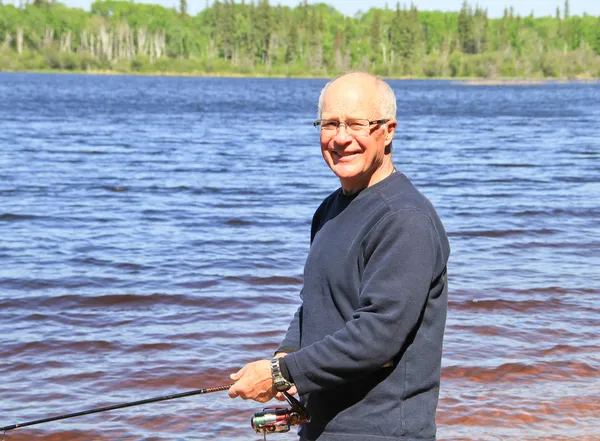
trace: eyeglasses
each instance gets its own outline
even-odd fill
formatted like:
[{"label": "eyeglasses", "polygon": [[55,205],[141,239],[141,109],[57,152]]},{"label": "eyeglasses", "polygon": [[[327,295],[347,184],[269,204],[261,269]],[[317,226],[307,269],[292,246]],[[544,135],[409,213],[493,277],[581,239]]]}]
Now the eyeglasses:
[{"label": "eyeglasses", "polygon": [[371,126],[374,125],[384,124],[390,120],[388,119],[382,119],[371,121],[367,119],[359,119],[343,121],[321,119],[314,122],[313,125],[321,132],[327,134],[335,134],[343,124],[346,128],[346,130],[349,134],[360,135],[369,135]]}]

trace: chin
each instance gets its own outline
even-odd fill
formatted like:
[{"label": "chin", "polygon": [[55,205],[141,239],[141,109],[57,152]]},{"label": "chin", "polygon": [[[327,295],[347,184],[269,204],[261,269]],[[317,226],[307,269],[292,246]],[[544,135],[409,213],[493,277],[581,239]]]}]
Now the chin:
[{"label": "chin", "polygon": [[341,179],[348,180],[357,179],[361,175],[361,171],[359,167],[337,164],[330,167],[336,176]]}]

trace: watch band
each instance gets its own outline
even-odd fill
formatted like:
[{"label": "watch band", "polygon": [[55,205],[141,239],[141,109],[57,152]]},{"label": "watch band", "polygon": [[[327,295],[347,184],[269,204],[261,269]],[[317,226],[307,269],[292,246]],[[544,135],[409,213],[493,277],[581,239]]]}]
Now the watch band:
[{"label": "watch band", "polygon": [[280,358],[273,358],[270,362],[271,372],[274,384],[274,388],[279,392],[286,391],[291,388],[292,384],[287,380],[283,376],[281,372],[280,365]]}]

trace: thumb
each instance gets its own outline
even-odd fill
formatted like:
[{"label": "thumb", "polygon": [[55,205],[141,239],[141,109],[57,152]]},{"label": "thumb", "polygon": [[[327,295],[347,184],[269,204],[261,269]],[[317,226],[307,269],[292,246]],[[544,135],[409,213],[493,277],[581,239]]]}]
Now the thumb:
[{"label": "thumb", "polygon": [[243,374],[243,368],[235,373],[230,374],[230,379],[234,381],[238,381],[242,376]]}]

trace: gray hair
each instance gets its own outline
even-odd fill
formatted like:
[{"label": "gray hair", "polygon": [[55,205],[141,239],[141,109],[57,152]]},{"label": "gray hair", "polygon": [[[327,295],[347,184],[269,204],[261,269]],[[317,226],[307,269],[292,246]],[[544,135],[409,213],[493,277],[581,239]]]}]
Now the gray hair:
[{"label": "gray hair", "polygon": [[341,75],[329,81],[322,89],[319,97],[317,113],[317,118],[321,119],[324,96],[329,86],[338,79],[344,76],[358,73],[363,74],[375,80],[377,85],[377,92],[376,105],[381,114],[381,118],[390,119],[396,119],[397,106],[395,94],[389,84],[379,77],[367,72],[359,71],[353,71]]}]

